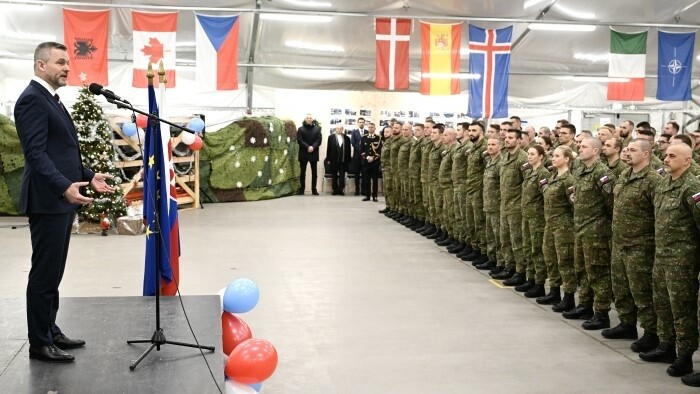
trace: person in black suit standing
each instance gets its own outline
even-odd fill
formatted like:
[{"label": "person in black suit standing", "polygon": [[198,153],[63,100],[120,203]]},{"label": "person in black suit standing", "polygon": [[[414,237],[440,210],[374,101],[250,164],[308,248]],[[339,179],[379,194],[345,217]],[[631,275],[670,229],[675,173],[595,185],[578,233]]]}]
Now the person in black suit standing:
[{"label": "person in black suit standing", "polygon": [[299,150],[298,159],[300,163],[300,189],[298,195],[304,195],[306,176],[306,164],[310,162],[312,174],[312,184],[311,186],[313,195],[318,195],[317,186],[317,163],[319,159],[318,149],[322,143],[322,136],[320,127],[313,124],[313,115],[307,114],[302,124],[298,129],[297,136],[297,141],[299,145]]},{"label": "person in black suit standing", "polygon": [[362,189],[361,186],[364,182],[361,182],[362,166],[362,161],[361,157],[362,149],[362,144],[361,142],[362,138],[367,132],[364,127],[366,121],[363,117],[357,118],[358,129],[352,130],[351,135],[351,142],[353,149],[351,171],[354,175],[355,189],[355,194],[356,196],[360,195]]},{"label": "person in black suit standing", "polygon": [[67,76],[70,70],[67,49],[62,43],[44,42],[36,48],[34,56],[34,70],[35,76],[17,100],[14,111],[16,126],[25,159],[25,164],[20,193],[20,212],[28,215],[32,247],[31,265],[26,293],[29,357],[50,362],[70,362],[75,358],[63,350],[84,346],[84,341],[71,339],[64,335],[56,324],[56,317],[59,306],[59,287],[65,268],[72,225],[76,209],[80,206],[89,204],[93,199],[81,195],[80,189],[89,186],[101,193],[110,193],[115,190],[105,182],[110,175],[95,173],[83,167],[77,133],[71,118],[55,91],[66,84]]},{"label": "person in black suit standing", "polygon": [[373,201],[377,202],[378,177],[380,172],[381,164],[380,156],[382,147],[382,138],[375,133],[377,126],[373,123],[369,123],[368,129],[368,133],[362,137],[361,146],[362,151],[361,153],[363,174],[362,178],[363,182],[363,190],[364,196],[363,201],[369,201],[371,196]]},{"label": "person in black suit standing", "polygon": [[344,195],[345,181],[346,172],[351,161],[351,141],[349,137],[344,134],[344,129],[342,125],[336,125],[335,133],[328,136],[328,141],[326,157],[326,165],[328,166],[332,176],[332,195]]}]

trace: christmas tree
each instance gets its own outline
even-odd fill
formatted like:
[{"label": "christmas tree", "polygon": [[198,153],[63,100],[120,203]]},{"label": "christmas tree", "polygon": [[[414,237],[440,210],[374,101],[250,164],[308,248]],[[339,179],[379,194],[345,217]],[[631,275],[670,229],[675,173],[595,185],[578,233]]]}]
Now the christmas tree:
[{"label": "christmas tree", "polygon": [[111,225],[115,225],[117,218],[126,214],[126,205],[123,192],[121,188],[121,176],[115,165],[117,156],[112,144],[113,138],[112,132],[108,123],[104,117],[103,110],[87,87],[83,87],[80,91],[78,100],[73,106],[72,117],[78,133],[83,165],[95,172],[110,174],[115,177],[112,181],[115,188],[114,194],[99,193],[88,187],[84,193],[93,199],[92,203],[79,209],[78,214],[79,219],[97,223],[101,221],[101,214],[110,220]]}]

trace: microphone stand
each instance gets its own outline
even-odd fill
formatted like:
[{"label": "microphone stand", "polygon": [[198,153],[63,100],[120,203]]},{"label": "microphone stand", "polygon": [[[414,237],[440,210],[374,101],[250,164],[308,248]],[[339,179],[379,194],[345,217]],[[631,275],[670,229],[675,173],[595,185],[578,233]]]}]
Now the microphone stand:
[{"label": "microphone stand", "polygon": [[[143,339],[127,340],[127,344],[142,343],[150,343],[149,348],[143,352],[141,356],[128,367],[133,371],[136,367],[154,348],[160,352],[160,347],[166,344],[195,348],[215,351],[215,347],[211,346],[204,346],[197,344],[193,344],[167,340],[160,322],[160,260],[160,242],[157,242],[155,250],[155,257],[154,261],[155,267],[155,277],[156,321],[156,328],[150,339]],[[119,109],[123,108],[147,116],[151,122],[162,122],[180,129],[194,134],[193,130],[174,124],[155,115],[135,108],[128,103],[114,99],[106,99],[111,103],[116,104]],[[155,221],[155,229],[154,233],[162,237],[163,235],[160,227],[159,214],[158,209],[154,209]],[[159,149],[155,149],[155,160],[161,160],[158,156]],[[156,193],[157,197],[160,194]]]}]

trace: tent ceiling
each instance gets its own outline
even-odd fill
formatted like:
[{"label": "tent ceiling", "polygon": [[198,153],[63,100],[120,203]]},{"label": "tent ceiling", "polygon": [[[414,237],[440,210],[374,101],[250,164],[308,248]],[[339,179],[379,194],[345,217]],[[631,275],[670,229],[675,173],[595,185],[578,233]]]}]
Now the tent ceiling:
[{"label": "tent ceiling", "polygon": [[[68,2],[47,2],[35,12],[17,6],[18,0],[0,0],[0,76],[22,78],[27,76],[26,58],[30,60],[34,46],[42,39],[31,35],[50,35],[62,42],[63,28],[60,10],[62,6],[82,9],[111,8],[109,57],[111,62],[130,62],[132,52],[130,8],[155,11],[179,10],[177,57],[182,65],[191,65],[195,59],[194,11],[212,15],[240,13],[239,56],[241,81],[245,81],[247,67],[254,67],[254,80],[256,85],[286,88],[338,88],[352,90],[373,90],[375,55],[373,16],[407,16],[415,19],[410,52],[411,88],[416,91],[420,64],[420,30],[417,21],[448,22],[463,20],[489,29],[514,24],[514,41],[520,39],[513,51],[511,66],[511,96],[534,97],[556,94],[584,84],[564,79],[561,75],[587,75],[606,76],[608,67],[609,25],[621,31],[639,31],[656,24],[664,25],[663,30],[689,31],[700,22],[700,0],[641,1],[637,0],[592,0],[584,2],[573,0],[496,0],[478,1],[378,0],[356,1],[326,0],[259,0],[259,13],[298,13],[333,15],[329,24],[261,19],[258,31],[253,33],[256,2],[251,0],[210,0],[205,3],[192,0],[153,0],[145,2],[129,0],[99,0]],[[591,23],[599,25],[594,32],[552,32],[527,30],[527,22],[534,21],[571,23]],[[656,75],[657,40],[656,30],[652,27],[648,38],[646,70],[649,77]],[[290,46],[294,41],[314,45],[336,46],[343,49],[337,52],[301,49]],[[335,69],[331,75],[325,70],[309,71],[306,75],[290,74],[288,68]],[[656,83],[653,79],[647,82],[647,96],[654,96]],[[253,36],[257,38],[253,62],[248,61]],[[468,70],[468,52],[462,55],[462,71]],[[696,64],[693,71],[694,83],[700,80],[700,67]],[[461,46],[466,49],[468,36],[465,22]],[[676,25],[686,26],[677,30]]]}]

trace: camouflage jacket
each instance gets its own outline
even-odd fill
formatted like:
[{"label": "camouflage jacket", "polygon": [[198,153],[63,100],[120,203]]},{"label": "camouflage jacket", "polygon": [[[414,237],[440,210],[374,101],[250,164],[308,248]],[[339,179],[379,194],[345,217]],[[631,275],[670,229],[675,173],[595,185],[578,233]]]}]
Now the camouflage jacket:
[{"label": "camouflage jacket", "polygon": [[452,156],[452,181],[455,188],[462,187],[466,186],[467,172],[467,156],[465,152],[470,149],[474,145],[466,138],[458,148],[457,148]]},{"label": "camouflage jacket", "polygon": [[606,160],[606,164],[611,171],[612,171],[616,178],[619,177],[622,172],[627,168],[628,168],[628,165],[624,163],[621,159],[618,159],[616,163],[611,166]]},{"label": "camouflage jacket", "polygon": [[661,260],[667,264],[695,264],[698,260],[700,228],[700,181],[686,170],[677,180],[672,180],[669,174],[658,182],[654,197],[655,227],[655,255],[657,262]]},{"label": "camouflage jacket", "polygon": [[425,137],[415,140],[412,144],[410,149],[408,170],[410,179],[417,181],[421,178],[422,151],[423,146]]},{"label": "camouflage jacket", "polygon": [[613,242],[625,246],[637,246],[646,245],[654,242],[654,191],[661,177],[650,165],[635,174],[630,167],[624,169],[617,180],[613,190],[614,204],[612,227]]},{"label": "camouflage jacket", "polygon": [[390,148],[391,152],[391,156],[390,157],[391,161],[392,175],[399,176],[405,168],[402,168],[399,164],[399,154],[401,147],[408,143],[410,140],[402,136],[400,136],[395,139]]},{"label": "camouflage jacket", "polygon": [[430,155],[435,146],[429,137],[424,137],[421,144],[421,157],[420,174],[420,178],[421,182],[425,183],[429,182],[429,163]]},{"label": "camouflage jacket", "polygon": [[521,200],[522,216],[527,218],[544,217],[544,210],[543,189],[541,185],[542,180],[546,181],[550,174],[541,164],[537,169],[529,169],[524,172],[524,179],[522,185],[522,195]]},{"label": "camouflage jacket", "polygon": [[397,139],[393,136],[385,139],[382,144],[382,158],[381,156],[383,177],[387,177],[387,176],[391,175],[391,147],[395,140]]},{"label": "camouflage jacket", "polygon": [[442,143],[438,144],[436,147],[433,142],[433,147],[430,152],[429,159],[429,164],[428,181],[432,185],[439,185],[439,170],[442,158],[442,153],[445,148]]},{"label": "camouflage jacket", "polygon": [[499,212],[500,208],[500,172],[502,164],[502,154],[501,154],[495,158],[487,158],[486,165],[484,172],[483,191],[483,204],[484,212],[494,213],[495,212]]},{"label": "camouflage jacket", "polygon": [[527,154],[519,148],[514,154],[508,151],[501,153],[502,159],[502,166],[500,172],[500,185],[501,207],[501,213],[506,215],[509,214],[521,213],[522,183],[524,178],[522,170],[522,165],[527,162]]},{"label": "camouflage jacket", "polygon": [[560,176],[556,172],[548,178],[547,182],[543,187],[544,210],[546,225],[555,228],[562,228],[571,227],[573,232],[573,205],[570,199],[570,190],[573,186],[574,182],[574,177],[570,170]]},{"label": "camouflage jacket", "polygon": [[576,234],[592,237],[605,237],[611,235],[611,220],[613,204],[613,197],[612,190],[615,184],[614,174],[603,164],[598,161],[589,167],[582,163],[581,168],[574,174],[574,191],[572,197],[574,204],[574,222]]},{"label": "camouflage jacket", "polygon": [[417,139],[411,138],[406,140],[400,147],[398,151],[397,160],[397,173],[403,178],[408,179],[409,174],[410,156],[411,149],[412,145],[416,143]]},{"label": "camouflage jacket", "polygon": [[483,153],[487,149],[486,139],[482,138],[481,140],[474,143],[471,149],[467,149],[465,152],[467,155],[467,166],[466,189],[466,193],[471,194],[480,193],[483,189],[483,175],[486,163]]},{"label": "camouflage jacket", "polygon": [[450,148],[443,144],[441,153],[442,157],[439,168],[438,177],[440,186],[444,188],[453,188],[452,179],[452,157],[454,153],[459,147],[458,143],[454,143]]}]

